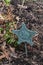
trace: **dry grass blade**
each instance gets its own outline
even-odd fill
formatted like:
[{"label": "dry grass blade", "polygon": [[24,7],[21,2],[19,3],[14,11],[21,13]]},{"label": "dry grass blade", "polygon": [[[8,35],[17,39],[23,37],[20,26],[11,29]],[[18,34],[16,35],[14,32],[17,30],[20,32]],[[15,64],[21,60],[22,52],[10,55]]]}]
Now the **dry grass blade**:
[{"label": "dry grass blade", "polygon": [[4,52],[6,58],[9,59],[9,52],[6,52],[6,49]]},{"label": "dry grass blade", "polygon": [[3,53],[0,57],[0,59],[5,58],[9,59],[9,52],[4,48],[6,47],[4,43],[4,46],[1,46],[0,50],[1,49]]},{"label": "dry grass blade", "polygon": [[0,14],[0,20],[4,20],[3,16]]},{"label": "dry grass blade", "polygon": [[7,16],[6,14],[3,14],[4,19],[6,20],[13,21],[13,17],[14,17],[11,12],[11,10],[12,9],[8,8]]},{"label": "dry grass blade", "polygon": [[4,54],[0,56],[0,60],[3,58],[5,58],[5,55]]}]

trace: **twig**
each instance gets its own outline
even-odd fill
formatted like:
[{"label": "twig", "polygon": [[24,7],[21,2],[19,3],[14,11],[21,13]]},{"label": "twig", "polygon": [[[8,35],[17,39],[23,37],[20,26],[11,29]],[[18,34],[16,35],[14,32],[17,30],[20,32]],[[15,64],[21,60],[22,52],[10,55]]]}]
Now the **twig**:
[{"label": "twig", "polygon": [[23,0],[22,3],[23,6],[25,1],[25,0]]},{"label": "twig", "polygon": [[0,60],[6,56],[4,55],[3,53],[0,57]]}]

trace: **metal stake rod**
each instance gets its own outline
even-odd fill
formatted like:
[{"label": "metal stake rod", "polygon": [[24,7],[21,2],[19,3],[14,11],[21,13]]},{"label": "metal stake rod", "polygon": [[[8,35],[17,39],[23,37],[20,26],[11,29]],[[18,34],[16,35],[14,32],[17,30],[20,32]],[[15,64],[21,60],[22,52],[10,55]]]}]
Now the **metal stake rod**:
[{"label": "metal stake rod", "polygon": [[25,42],[25,52],[27,58],[27,46]]}]

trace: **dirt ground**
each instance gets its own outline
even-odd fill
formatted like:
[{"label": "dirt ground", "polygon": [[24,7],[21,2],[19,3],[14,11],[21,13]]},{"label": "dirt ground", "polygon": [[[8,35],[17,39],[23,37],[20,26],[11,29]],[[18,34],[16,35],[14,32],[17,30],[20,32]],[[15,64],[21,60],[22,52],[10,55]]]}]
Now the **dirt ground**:
[{"label": "dirt ground", "polygon": [[[10,23],[11,21],[16,21],[17,26],[14,29],[19,29],[21,25],[21,23],[24,22],[29,30],[30,29],[30,30],[34,30],[38,32],[38,39],[37,39],[37,36],[36,39],[34,39],[34,45],[32,47],[30,45],[27,45],[28,48],[28,57],[25,56],[25,54],[24,55],[20,55],[23,54],[26,51],[24,50],[24,44],[23,45],[22,44],[15,50],[17,55],[17,58],[16,57],[14,57],[14,53],[13,56],[9,56],[9,59],[7,59],[7,55],[6,58],[3,58],[0,60],[0,65],[43,65],[43,2],[25,2],[24,5],[26,7],[27,6],[27,8],[23,8],[20,10],[20,9],[17,4],[21,4],[20,1],[17,0],[17,1],[15,0],[15,3],[14,0],[12,0],[11,4],[10,4],[10,6],[8,7],[7,6],[4,6],[4,4],[2,4],[1,2],[0,3],[1,5],[0,5],[0,13],[4,14],[4,15],[6,15],[6,17],[5,20],[0,20],[0,27],[4,28],[5,29],[5,23],[6,23],[6,20],[9,20]],[[1,48],[1,46],[3,44],[3,36],[1,40],[1,34],[0,34],[0,48]],[[8,51],[9,52],[8,45],[5,46],[7,47]],[[1,57],[1,50],[0,50],[0,57]],[[8,11],[7,12],[8,8],[10,13],[8,13]],[[9,14],[8,16],[6,14]],[[12,52],[9,53],[12,54]],[[1,44],[2,43],[2,44]]]}]

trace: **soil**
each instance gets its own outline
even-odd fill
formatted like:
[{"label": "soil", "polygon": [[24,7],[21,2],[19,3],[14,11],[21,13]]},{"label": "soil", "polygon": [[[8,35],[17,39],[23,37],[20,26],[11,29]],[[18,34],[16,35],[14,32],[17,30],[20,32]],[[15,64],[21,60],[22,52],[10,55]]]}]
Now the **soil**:
[{"label": "soil", "polygon": [[[18,8],[17,4],[21,4],[19,0],[16,1],[16,0],[14,1],[14,0],[12,0],[11,4],[10,5],[8,8],[11,8],[11,12],[9,14],[11,13],[11,15],[8,17],[9,23],[10,21],[16,21],[17,24],[17,27],[16,28],[19,29],[21,27],[21,23],[24,22],[29,30],[30,29],[30,30],[34,30],[38,32],[38,38],[37,38],[37,35],[36,38],[34,39],[35,41],[34,40],[35,44],[31,47],[30,45],[27,45],[28,48],[28,57],[27,58],[25,54],[23,54],[26,51],[24,50],[24,44],[23,45],[22,44],[21,45],[17,47],[17,49],[15,50],[17,55],[17,58],[13,56],[9,56],[9,59],[6,58],[4,58],[0,60],[0,65],[43,65],[43,2],[26,2],[24,3],[24,6],[27,6],[27,8],[22,8],[20,12],[20,9]],[[2,13],[3,14],[4,13],[5,15],[8,14],[7,12],[7,7],[5,6],[3,7],[4,4],[3,5],[0,5],[1,8],[0,8],[0,13]],[[3,27],[5,29],[5,25],[4,25],[6,22],[5,20],[4,21],[3,20],[0,20],[0,27]],[[2,35],[0,35],[0,47],[5,40],[2,39]],[[9,46],[8,45],[6,45],[7,49],[9,51]],[[10,16],[12,17],[9,19]],[[0,2],[0,4],[2,3]],[[10,54],[12,53],[10,52]],[[17,18],[18,17],[18,19]],[[18,20],[19,19],[19,21]],[[13,48],[15,48],[13,47]],[[1,52],[1,50],[0,51]],[[0,54],[1,55],[1,53]],[[12,16],[11,15],[12,15]],[[6,18],[7,19],[7,18]],[[20,19],[19,18],[20,18]],[[22,54],[23,54],[23,55]]]}]

